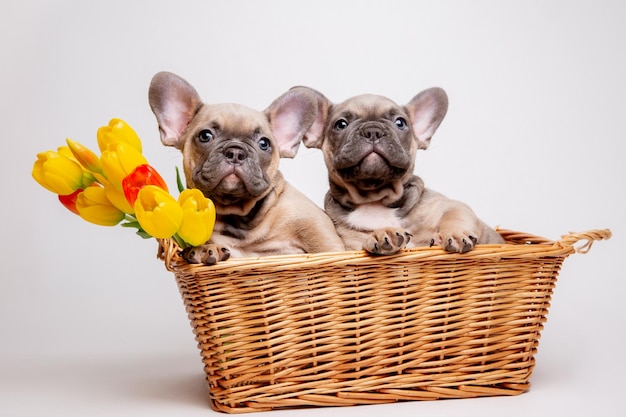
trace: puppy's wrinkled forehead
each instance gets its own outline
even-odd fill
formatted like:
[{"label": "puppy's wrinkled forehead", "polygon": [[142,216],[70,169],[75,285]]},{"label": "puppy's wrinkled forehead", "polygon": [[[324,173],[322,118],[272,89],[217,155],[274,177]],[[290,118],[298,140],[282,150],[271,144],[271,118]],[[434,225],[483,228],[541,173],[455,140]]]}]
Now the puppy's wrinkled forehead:
[{"label": "puppy's wrinkled forehead", "polygon": [[350,116],[354,118],[375,119],[399,113],[403,109],[398,104],[386,97],[372,94],[366,94],[353,97],[333,106],[331,118],[334,118]]},{"label": "puppy's wrinkled forehead", "polygon": [[208,128],[212,129],[219,133],[234,137],[248,137],[252,135],[261,133],[267,135],[271,132],[268,120],[264,113],[258,111],[239,104],[205,104],[198,111],[190,124],[188,131],[192,134],[199,129]]}]

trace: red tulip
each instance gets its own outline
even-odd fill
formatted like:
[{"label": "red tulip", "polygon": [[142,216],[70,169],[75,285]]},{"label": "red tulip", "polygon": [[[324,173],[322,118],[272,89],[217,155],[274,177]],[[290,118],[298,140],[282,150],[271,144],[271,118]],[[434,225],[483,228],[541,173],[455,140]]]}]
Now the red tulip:
[{"label": "red tulip", "polygon": [[67,195],[58,195],[59,200],[67,209],[76,214],[79,215],[79,213],[76,207],[76,201],[78,196],[82,191],[83,193],[83,189],[77,189],[76,191],[71,194]]},{"label": "red tulip", "polygon": [[140,189],[147,185],[154,185],[168,192],[168,187],[164,180],[156,170],[151,166],[147,164],[143,164],[138,166],[128,175],[122,180],[122,187],[125,196],[128,202],[133,207]]}]

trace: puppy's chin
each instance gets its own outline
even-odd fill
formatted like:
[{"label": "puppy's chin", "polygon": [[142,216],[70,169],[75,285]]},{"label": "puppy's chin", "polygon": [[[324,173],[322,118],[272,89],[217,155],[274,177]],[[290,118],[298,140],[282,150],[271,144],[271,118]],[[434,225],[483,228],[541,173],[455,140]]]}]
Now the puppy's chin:
[{"label": "puppy's chin", "polygon": [[244,201],[257,198],[260,194],[257,189],[255,192],[251,192],[243,181],[241,181],[235,174],[230,174],[221,181],[212,189],[203,191],[206,196],[219,203],[222,205],[228,205],[239,204]]}]

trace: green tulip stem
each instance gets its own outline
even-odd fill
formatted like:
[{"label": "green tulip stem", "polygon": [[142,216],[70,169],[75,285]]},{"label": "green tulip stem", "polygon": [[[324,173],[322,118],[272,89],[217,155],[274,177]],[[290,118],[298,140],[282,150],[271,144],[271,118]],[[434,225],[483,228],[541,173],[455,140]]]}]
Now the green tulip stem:
[{"label": "green tulip stem", "polygon": [[189,246],[178,234],[174,234],[172,237],[172,238],[178,245],[181,249],[184,249]]}]

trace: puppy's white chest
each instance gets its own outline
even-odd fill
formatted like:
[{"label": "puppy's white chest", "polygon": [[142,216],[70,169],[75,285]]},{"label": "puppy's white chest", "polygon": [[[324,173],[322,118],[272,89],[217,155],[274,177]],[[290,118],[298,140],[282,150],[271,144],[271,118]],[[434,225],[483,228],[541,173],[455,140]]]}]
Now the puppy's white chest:
[{"label": "puppy's white chest", "polygon": [[347,221],[350,226],[356,229],[367,230],[374,230],[384,228],[400,228],[402,227],[400,218],[397,215],[397,209],[386,207],[376,203],[375,203],[361,205],[347,216]]}]

